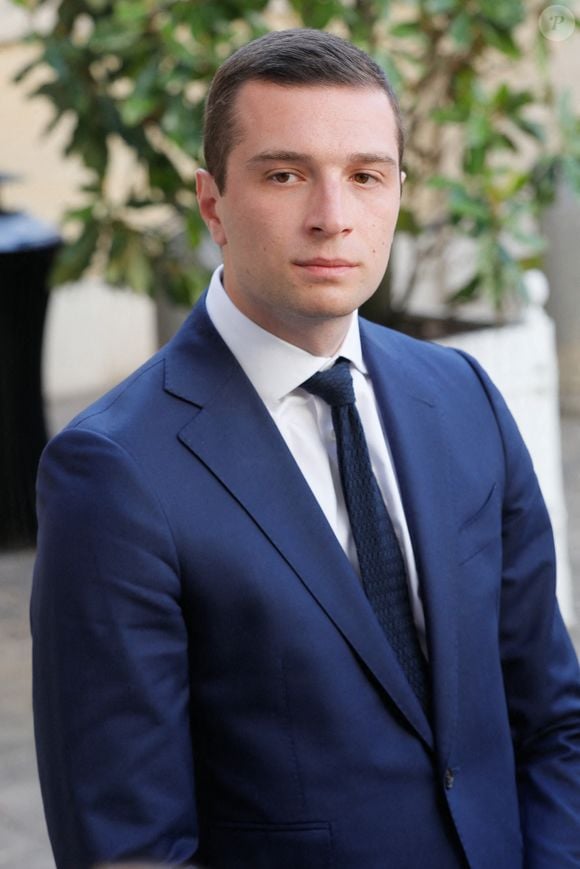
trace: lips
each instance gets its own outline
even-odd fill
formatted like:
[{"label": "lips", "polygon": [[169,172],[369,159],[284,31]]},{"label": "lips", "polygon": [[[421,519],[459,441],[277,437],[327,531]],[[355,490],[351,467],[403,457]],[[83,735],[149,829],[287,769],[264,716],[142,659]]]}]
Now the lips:
[{"label": "lips", "polygon": [[353,274],[354,270],[358,267],[358,263],[339,258],[332,258],[316,257],[311,259],[300,261],[296,261],[294,264],[301,274],[307,276],[309,280],[326,282],[341,281]]},{"label": "lips", "polygon": [[304,267],[337,268],[351,268],[356,267],[357,264],[343,259],[328,259],[319,257],[304,261],[298,261],[294,264]]}]

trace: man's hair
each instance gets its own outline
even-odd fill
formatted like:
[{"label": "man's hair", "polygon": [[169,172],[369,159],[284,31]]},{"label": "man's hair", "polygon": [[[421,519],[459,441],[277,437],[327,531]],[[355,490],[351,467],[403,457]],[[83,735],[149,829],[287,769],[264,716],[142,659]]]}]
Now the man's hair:
[{"label": "man's hair", "polygon": [[366,53],[349,42],[327,32],[306,28],[271,32],[241,47],[224,62],[215,75],[207,95],[204,125],[204,155],[207,168],[222,194],[225,188],[227,160],[231,150],[242,140],[242,131],[236,114],[235,103],[238,90],[248,81],[259,80],[286,86],[298,86],[323,85],[382,89],[388,97],[396,121],[399,166],[403,157],[404,137],[400,108],[397,99],[384,71]]}]

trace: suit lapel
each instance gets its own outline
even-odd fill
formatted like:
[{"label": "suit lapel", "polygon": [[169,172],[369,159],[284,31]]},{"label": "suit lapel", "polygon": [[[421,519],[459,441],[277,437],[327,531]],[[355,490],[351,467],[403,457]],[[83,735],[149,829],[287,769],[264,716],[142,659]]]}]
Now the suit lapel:
[{"label": "suit lapel", "polygon": [[372,611],[356,575],[270,415],[238,364],[210,323],[203,304],[198,305],[166,353],[166,390],[199,406],[198,412],[179,433],[179,438],[220,481],[253,519],[286,561],[424,741],[432,747],[432,732],[418,701],[408,683]]},{"label": "suit lapel", "polygon": [[421,596],[425,611],[428,645],[433,686],[434,724],[439,757],[443,764],[448,756],[456,727],[458,662],[457,643],[457,582],[455,569],[453,540],[456,532],[452,511],[445,506],[452,503],[450,457],[437,385],[426,378],[425,371],[413,370],[414,361],[410,353],[398,353],[397,347],[402,339],[394,335],[393,347],[372,337],[372,329],[361,320],[363,351],[369,369],[393,458],[417,564]]}]

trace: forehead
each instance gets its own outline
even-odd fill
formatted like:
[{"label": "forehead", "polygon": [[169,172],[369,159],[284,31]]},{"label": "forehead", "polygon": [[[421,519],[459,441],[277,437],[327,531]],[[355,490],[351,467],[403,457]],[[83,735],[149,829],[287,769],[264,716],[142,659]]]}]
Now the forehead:
[{"label": "forehead", "polygon": [[238,140],[233,152],[246,159],[263,150],[295,150],[315,155],[319,153],[390,152],[395,160],[397,156],[397,128],[394,114],[387,93],[378,87],[369,86],[307,85],[281,85],[270,82],[253,80],[242,84],[236,96],[234,107]]}]

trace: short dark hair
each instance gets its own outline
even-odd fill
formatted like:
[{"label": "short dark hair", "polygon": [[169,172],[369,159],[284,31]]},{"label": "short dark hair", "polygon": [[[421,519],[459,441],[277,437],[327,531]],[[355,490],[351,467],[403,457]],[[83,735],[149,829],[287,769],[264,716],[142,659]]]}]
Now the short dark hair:
[{"label": "short dark hair", "polygon": [[381,88],[387,95],[396,120],[399,166],[402,161],[404,142],[403,125],[398,101],[383,69],[366,53],[346,40],[324,31],[302,28],[271,32],[241,47],[228,58],[218,70],[211,84],[206,101],[204,125],[204,155],[207,168],[222,193],[225,189],[227,160],[231,151],[241,139],[241,131],[237,121],[234,104],[237,92],[244,83],[255,79],[283,85],[330,85]]}]

